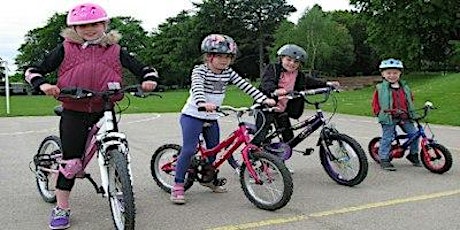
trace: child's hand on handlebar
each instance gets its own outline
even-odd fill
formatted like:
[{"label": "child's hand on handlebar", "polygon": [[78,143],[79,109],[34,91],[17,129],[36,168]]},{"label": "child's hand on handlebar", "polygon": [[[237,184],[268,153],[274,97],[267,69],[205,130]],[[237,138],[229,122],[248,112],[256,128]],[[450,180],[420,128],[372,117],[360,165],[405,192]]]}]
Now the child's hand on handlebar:
[{"label": "child's hand on handlebar", "polygon": [[276,101],[274,99],[268,98],[266,99],[261,103],[269,106],[273,106],[276,105]]},{"label": "child's hand on handlebar", "polygon": [[55,85],[53,85],[46,83],[39,86],[40,90],[44,92],[46,95],[57,96],[59,95],[60,91],[60,89]]},{"label": "child's hand on handlebar", "polygon": [[156,81],[149,80],[142,82],[142,83],[141,87],[143,91],[148,92],[152,91],[156,88],[157,84],[157,82]]},{"label": "child's hand on handlebar", "polygon": [[276,96],[283,96],[287,94],[289,92],[285,89],[281,88],[277,89],[276,89],[273,94]]},{"label": "child's hand on handlebar", "polygon": [[215,104],[211,103],[201,103],[197,105],[199,106],[197,107],[200,107],[205,108],[206,112],[212,112],[216,110],[217,106]]}]

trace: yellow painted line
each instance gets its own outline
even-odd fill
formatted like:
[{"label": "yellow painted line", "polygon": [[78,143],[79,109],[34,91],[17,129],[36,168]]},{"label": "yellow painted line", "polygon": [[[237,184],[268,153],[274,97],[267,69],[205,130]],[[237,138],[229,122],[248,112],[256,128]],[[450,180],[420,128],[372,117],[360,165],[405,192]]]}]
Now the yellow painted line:
[{"label": "yellow painted line", "polygon": [[405,203],[414,202],[445,197],[460,194],[460,189],[454,190],[436,193],[428,194],[406,198],[389,200],[380,202],[370,203],[358,206],[354,206],[314,213],[309,214],[305,215],[298,215],[290,217],[282,218],[271,219],[255,222],[240,224],[223,226],[214,228],[210,228],[209,230],[237,230],[250,229],[267,226],[283,224],[302,221],[310,218],[317,217],[322,217],[334,215],[341,214],[356,212],[368,209],[390,206],[392,206]]}]

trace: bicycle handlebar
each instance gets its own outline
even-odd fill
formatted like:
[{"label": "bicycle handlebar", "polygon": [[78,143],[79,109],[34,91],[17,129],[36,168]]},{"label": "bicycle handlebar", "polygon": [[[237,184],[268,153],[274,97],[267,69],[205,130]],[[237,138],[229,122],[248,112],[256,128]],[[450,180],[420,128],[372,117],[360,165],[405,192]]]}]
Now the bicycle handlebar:
[{"label": "bicycle handlebar", "polygon": [[[307,90],[301,91],[292,91],[290,92],[286,95],[284,97],[291,99],[303,97],[306,102],[310,104],[323,103],[327,101],[331,92],[339,92],[339,90],[332,86],[327,86],[329,87],[324,87],[320,88]],[[307,96],[313,95],[317,95],[319,94],[323,94],[324,96],[324,100],[312,102],[307,99]]]},{"label": "bicycle handlebar", "polygon": [[99,96],[103,98],[107,98],[116,94],[126,93],[130,93],[132,95],[136,97],[144,98],[150,95],[153,96],[163,97],[159,94],[153,93],[145,93],[139,84],[134,85],[130,85],[123,88],[121,88],[120,84],[109,84],[109,89],[101,92],[96,91],[85,88],[77,87],[72,87],[62,88],[60,93],[58,99],[64,98],[79,99],[89,98]]},{"label": "bicycle handlebar", "polygon": [[[411,118],[414,120],[419,120],[425,118],[427,115],[429,110],[436,109],[438,108],[432,105],[434,104],[430,101],[426,101],[423,107],[417,110],[424,110],[423,115],[415,118]],[[387,113],[388,113],[392,115],[400,115],[402,114],[409,115],[409,113],[408,111],[404,111],[400,109],[387,109],[382,112]]]},{"label": "bicycle handlebar", "polygon": [[[230,111],[235,112],[240,116],[247,112],[251,112],[256,110],[260,110],[266,112],[273,112],[275,111],[275,107],[267,107],[266,105],[258,104],[260,103],[256,103],[249,107],[235,107],[227,105],[217,106],[215,110],[216,112],[221,113],[224,115],[229,115],[224,111]],[[206,108],[204,107],[198,107],[198,111],[206,111]]]}]

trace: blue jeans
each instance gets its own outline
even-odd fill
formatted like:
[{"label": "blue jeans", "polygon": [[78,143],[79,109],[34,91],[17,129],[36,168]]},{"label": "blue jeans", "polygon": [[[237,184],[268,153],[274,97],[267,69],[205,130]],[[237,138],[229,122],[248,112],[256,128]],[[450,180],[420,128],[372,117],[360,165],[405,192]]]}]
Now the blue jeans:
[{"label": "blue jeans", "polygon": [[[385,160],[389,159],[391,144],[395,137],[395,133],[396,125],[391,125],[381,124],[382,128],[382,137],[380,143],[379,151],[378,153],[381,160]],[[417,130],[412,122],[405,122],[402,124],[398,124],[404,132],[408,134],[409,136],[414,135],[417,131]],[[419,148],[419,137],[417,140],[412,142],[410,146],[410,154],[418,154]]]}]

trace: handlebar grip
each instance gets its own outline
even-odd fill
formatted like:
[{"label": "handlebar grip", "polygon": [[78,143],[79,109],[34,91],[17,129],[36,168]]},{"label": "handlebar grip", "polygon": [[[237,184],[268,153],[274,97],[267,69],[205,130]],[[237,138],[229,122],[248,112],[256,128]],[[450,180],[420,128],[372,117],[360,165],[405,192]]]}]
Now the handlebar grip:
[{"label": "handlebar grip", "polygon": [[320,88],[303,91],[305,92],[305,95],[313,95],[326,93],[331,91],[332,88],[330,87],[322,87],[324,88]]},{"label": "handlebar grip", "polygon": [[62,88],[60,91],[61,94],[71,95],[75,95],[77,91],[77,88],[75,87],[70,87],[68,88]]},{"label": "handlebar grip", "polygon": [[[202,112],[206,112],[207,111],[206,108],[207,107],[201,106],[199,108],[198,106],[198,111]],[[220,111],[220,107],[218,105],[215,110],[216,111]]]}]

